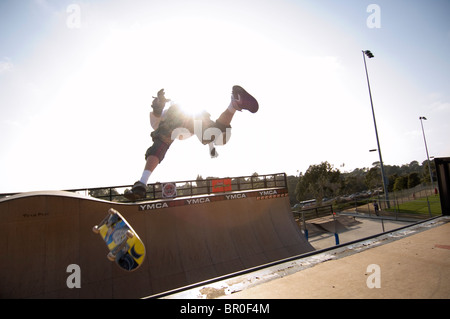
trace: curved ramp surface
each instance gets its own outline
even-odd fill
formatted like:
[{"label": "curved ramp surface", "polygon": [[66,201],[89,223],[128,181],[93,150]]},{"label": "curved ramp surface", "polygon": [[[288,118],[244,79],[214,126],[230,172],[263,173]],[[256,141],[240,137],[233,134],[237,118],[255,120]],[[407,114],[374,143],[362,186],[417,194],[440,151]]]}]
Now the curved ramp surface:
[{"label": "curved ramp surface", "polygon": [[[314,249],[304,238],[294,221],[290,209],[287,189],[283,188],[269,189],[129,204],[104,201],[67,192],[37,192],[20,194],[0,200],[0,237],[3,247],[0,251],[0,298],[137,298],[158,293],[307,252]],[[92,231],[92,227],[101,221],[111,207],[119,211],[133,227],[145,244],[147,255],[142,266],[134,272],[124,272],[106,258],[107,249],[103,241]],[[68,266],[74,264],[79,265],[81,288],[69,288],[67,282],[72,273]]]}]

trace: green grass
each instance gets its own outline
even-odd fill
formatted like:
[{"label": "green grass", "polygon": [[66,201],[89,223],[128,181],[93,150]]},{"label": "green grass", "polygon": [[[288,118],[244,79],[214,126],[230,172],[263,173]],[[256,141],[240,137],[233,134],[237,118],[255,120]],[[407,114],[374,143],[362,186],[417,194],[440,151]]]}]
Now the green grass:
[{"label": "green grass", "polygon": [[405,214],[424,215],[424,217],[429,216],[428,201],[430,206],[431,216],[437,216],[442,214],[439,196],[430,196],[429,198],[425,197],[410,201],[402,203],[400,203],[394,207],[390,207],[392,208],[388,210],[394,212],[396,211],[400,214]]}]

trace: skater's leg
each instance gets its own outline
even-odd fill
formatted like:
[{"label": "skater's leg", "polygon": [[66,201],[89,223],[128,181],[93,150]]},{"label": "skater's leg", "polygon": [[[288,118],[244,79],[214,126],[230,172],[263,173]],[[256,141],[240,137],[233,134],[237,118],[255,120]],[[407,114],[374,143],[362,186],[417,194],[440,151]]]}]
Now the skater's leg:
[{"label": "skater's leg", "polygon": [[208,144],[209,146],[209,151],[211,158],[217,158],[218,154],[215,147],[215,144],[224,145],[230,137],[230,132],[226,130],[232,129],[230,125],[236,111],[237,110],[233,104],[235,103],[233,97],[230,103],[226,110],[222,113],[216,121],[216,126],[222,130],[222,135],[220,139],[212,141]]},{"label": "skater's leg", "polygon": [[[214,140],[208,143],[210,155],[213,159],[218,156],[217,150],[216,152],[215,144],[221,145],[225,144],[230,137],[230,132],[231,126],[230,124],[232,120],[237,109],[234,105],[235,103],[233,97],[230,103],[226,110],[222,113],[216,121],[214,126],[223,132],[218,136],[215,136]],[[218,140],[216,139],[220,136]]]},{"label": "skater's leg", "polygon": [[160,162],[160,160],[157,156],[153,155],[149,155],[147,158],[145,166],[145,170],[147,170],[153,172],[156,167],[157,167]]},{"label": "skater's leg", "polygon": [[258,111],[259,107],[257,100],[240,86],[233,86],[232,91],[231,99],[230,103],[225,111],[218,118],[215,123],[215,127],[221,130],[222,134],[218,136],[213,140],[208,143],[209,147],[209,151],[212,158],[219,156],[214,145],[224,145],[229,140],[231,131],[231,122],[236,112],[245,109],[252,113],[256,113]]},{"label": "skater's leg", "polygon": [[225,126],[229,126],[232,120],[237,109],[233,106],[234,101],[233,98],[229,105],[227,108],[219,117],[216,121]]},{"label": "skater's leg", "polygon": [[158,165],[159,163],[159,159],[157,156],[151,155],[147,157],[147,158],[143,173],[139,181],[143,184],[147,184],[150,177],[152,173]]},{"label": "skater's leg", "polygon": [[143,198],[146,196],[147,184],[150,177],[152,173],[163,159],[171,143],[166,143],[156,137],[153,144],[147,151],[145,156],[146,160],[146,163],[140,180],[135,183],[130,191],[126,191],[124,194],[125,197],[130,200],[135,200]]}]

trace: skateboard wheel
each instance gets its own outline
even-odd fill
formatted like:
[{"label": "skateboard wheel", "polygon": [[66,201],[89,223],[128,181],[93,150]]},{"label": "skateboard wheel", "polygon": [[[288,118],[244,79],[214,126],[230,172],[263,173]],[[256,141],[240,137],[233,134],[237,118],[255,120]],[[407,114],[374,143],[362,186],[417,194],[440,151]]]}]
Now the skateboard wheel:
[{"label": "skateboard wheel", "polygon": [[92,229],[93,232],[97,234],[99,233],[99,229],[97,225],[95,225]]},{"label": "skateboard wheel", "polygon": [[111,253],[108,253],[107,257],[110,261],[114,261],[115,259],[115,255],[114,254],[110,252]]},{"label": "skateboard wheel", "polygon": [[134,235],[129,229],[126,234],[126,237],[131,238],[135,237],[134,236]]}]

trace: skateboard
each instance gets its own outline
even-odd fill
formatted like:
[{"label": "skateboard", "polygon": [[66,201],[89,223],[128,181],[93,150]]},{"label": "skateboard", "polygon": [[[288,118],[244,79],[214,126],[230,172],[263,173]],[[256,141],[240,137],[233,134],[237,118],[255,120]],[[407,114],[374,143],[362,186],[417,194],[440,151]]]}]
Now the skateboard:
[{"label": "skateboard", "polygon": [[117,210],[110,208],[106,217],[101,221],[99,225],[95,225],[92,229],[94,233],[99,234],[106,244],[109,250],[107,257],[110,261],[115,261],[119,267],[126,271],[133,271],[139,268],[143,263],[145,256],[145,247],[142,241],[137,234],[124,218]]}]

